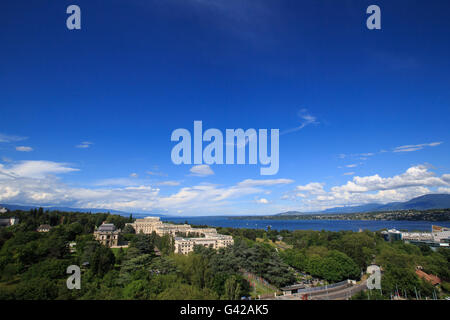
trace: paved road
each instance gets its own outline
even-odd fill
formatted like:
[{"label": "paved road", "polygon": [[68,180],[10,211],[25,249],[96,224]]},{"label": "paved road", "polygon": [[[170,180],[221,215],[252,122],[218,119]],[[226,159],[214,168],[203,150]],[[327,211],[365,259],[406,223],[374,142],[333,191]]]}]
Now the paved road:
[{"label": "paved road", "polygon": [[320,295],[311,297],[312,300],[344,300],[348,299],[355,294],[367,288],[366,282],[364,281],[363,283],[359,284],[337,291],[327,294]]},{"label": "paved road", "polygon": [[[325,291],[315,292],[311,295],[308,296],[308,300],[345,300],[349,298],[353,295],[367,288],[366,281],[359,284],[350,286],[345,286],[329,289],[328,293]],[[279,296],[274,299],[287,300],[302,300],[302,294],[295,294],[293,295]]]}]

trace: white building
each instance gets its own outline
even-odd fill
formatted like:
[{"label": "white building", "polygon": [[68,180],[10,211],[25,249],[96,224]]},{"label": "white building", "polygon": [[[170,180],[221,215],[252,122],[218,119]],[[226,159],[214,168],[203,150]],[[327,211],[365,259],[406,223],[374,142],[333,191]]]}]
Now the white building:
[{"label": "white building", "polygon": [[160,236],[166,235],[166,234],[170,235],[174,238],[175,252],[176,253],[186,254],[194,250],[194,246],[199,245],[216,249],[226,247],[234,243],[232,236],[222,235],[218,234],[216,228],[194,228],[188,224],[179,225],[161,222],[159,217],[147,217],[143,219],[136,219],[134,223],[127,223],[135,229],[136,233],[150,234],[154,232]]},{"label": "white building", "polygon": [[193,251],[195,246],[202,246],[211,248],[216,249],[224,248],[234,243],[232,236],[225,235],[221,235],[217,234],[218,235],[201,238],[189,238],[175,237],[175,253],[187,254]]}]

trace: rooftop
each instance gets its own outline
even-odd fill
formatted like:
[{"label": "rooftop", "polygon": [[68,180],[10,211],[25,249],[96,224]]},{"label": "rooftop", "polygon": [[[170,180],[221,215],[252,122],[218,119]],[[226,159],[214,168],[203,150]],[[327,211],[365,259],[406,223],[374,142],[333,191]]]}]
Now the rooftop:
[{"label": "rooftop", "polygon": [[416,269],[416,273],[418,277],[424,279],[429,282],[433,285],[435,285],[441,283],[441,279],[438,277],[434,275],[425,273],[425,272],[419,269]]},{"label": "rooftop", "polygon": [[97,231],[106,232],[112,232],[116,230],[116,226],[115,228],[114,224],[110,223],[104,223],[99,227],[98,227]]}]

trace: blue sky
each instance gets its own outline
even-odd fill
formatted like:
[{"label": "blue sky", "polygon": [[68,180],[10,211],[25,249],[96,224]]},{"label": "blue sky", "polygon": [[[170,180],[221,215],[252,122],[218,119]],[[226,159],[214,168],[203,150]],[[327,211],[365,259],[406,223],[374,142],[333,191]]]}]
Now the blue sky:
[{"label": "blue sky", "polygon": [[[450,39],[449,3],[445,1],[269,1],[217,0],[115,1],[18,1],[3,2],[0,14],[0,184],[0,203],[105,208],[134,212],[160,212],[181,215],[256,214],[276,213],[289,210],[313,211],[335,206],[406,200],[427,193],[450,193]],[[193,120],[202,120],[204,128],[278,129],[290,132],[280,136],[280,170],[275,176],[260,176],[260,165],[213,165],[206,167],[173,164],[170,157],[174,143],[169,140],[173,129],[184,128],[193,131]],[[82,30],[70,31],[66,28],[66,7],[71,4],[79,4],[82,14]],[[370,31],[366,27],[366,8],[371,4],[380,5],[383,29]]]}]

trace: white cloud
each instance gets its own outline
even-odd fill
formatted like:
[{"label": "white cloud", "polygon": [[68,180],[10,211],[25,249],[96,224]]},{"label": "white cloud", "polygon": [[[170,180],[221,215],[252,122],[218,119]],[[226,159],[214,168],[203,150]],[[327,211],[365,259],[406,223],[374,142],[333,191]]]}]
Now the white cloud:
[{"label": "white cloud", "polygon": [[162,186],[177,186],[181,184],[179,181],[162,181],[160,182],[156,182],[155,185]]},{"label": "white cloud", "polygon": [[426,147],[433,147],[438,146],[444,142],[433,142],[431,143],[420,144],[412,145],[407,145],[401,146],[394,148],[393,152],[409,152],[421,150]]},{"label": "white cloud", "polygon": [[80,148],[84,149],[89,148],[92,144],[93,146],[93,143],[88,141],[83,141],[85,142],[82,142],[78,145],[76,145],[76,148]]},{"label": "white cloud", "polygon": [[25,152],[29,152],[33,151],[33,148],[26,146],[18,146],[14,149],[16,149],[16,151]]},{"label": "white cloud", "polygon": [[[366,153],[347,154],[340,154],[339,153],[338,158],[342,159],[349,158],[356,158],[361,160],[365,160],[369,157],[371,157],[375,155],[377,153],[370,152],[368,152]],[[356,166],[355,164],[354,166]]]},{"label": "white cloud", "polygon": [[156,176],[162,176],[167,177],[168,175],[162,172],[154,171],[149,171],[145,172],[149,175]]},{"label": "white cloud", "polygon": [[[395,153],[402,152],[411,152],[421,150],[425,148],[426,147],[435,147],[440,145],[444,142],[434,142],[430,143],[420,144],[411,145],[407,145],[396,147],[390,150]],[[376,154],[380,154],[390,152],[382,148],[378,153],[374,152],[363,153],[351,154],[340,154],[339,153],[338,158],[342,159],[349,158],[357,158],[361,160],[365,160],[369,157],[375,156]]]},{"label": "white cloud", "polygon": [[[241,214],[255,209],[246,206],[257,203],[265,204],[258,213],[266,212],[271,213],[287,208],[267,199],[266,194],[276,186],[281,186],[293,183],[291,179],[248,179],[226,186],[211,184],[202,184],[186,187],[178,188],[172,193],[170,188],[161,191],[158,186],[178,186],[179,181],[165,181],[149,183],[141,179],[129,178],[104,180],[92,186],[84,187],[75,187],[64,183],[58,176],[65,173],[73,172],[79,170],[66,164],[46,161],[24,161],[16,163],[0,164],[0,202],[35,205],[56,205],[72,207],[114,209],[130,212],[161,211],[172,213],[182,210],[184,214]],[[282,199],[295,201],[302,206],[288,209],[292,210],[313,211],[341,205],[355,205],[376,202],[404,201],[416,196],[434,192],[450,193],[450,174],[436,175],[429,166],[417,165],[400,174],[389,177],[382,177],[376,174],[371,176],[355,177],[346,183],[326,190],[325,183],[315,182],[297,186],[291,193],[283,195]]]},{"label": "white cloud", "polygon": [[138,176],[138,174],[136,173],[132,173],[131,172],[130,177],[135,178],[139,177]]},{"label": "white cloud", "polygon": [[378,190],[385,190],[402,188],[406,187],[423,186],[440,186],[448,184],[441,178],[436,177],[434,173],[428,170],[427,166],[423,165],[418,165],[409,168],[405,173],[393,177],[383,178],[377,174],[372,176],[360,177],[358,176],[354,177],[352,181],[347,182],[347,184],[342,186],[332,188],[333,191],[339,192],[343,191],[356,192],[362,192]]},{"label": "white cloud", "polygon": [[18,135],[13,135],[1,134],[0,132],[0,143],[7,143],[16,142],[24,140],[28,139],[26,138],[28,137],[16,136]]},{"label": "white cloud", "polygon": [[48,175],[55,174],[69,173],[70,172],[79,171],[79,169],[69,167],[66,163],[60,163],[49,161],[22,161],[8,166],[6,167],[0,164],[0,173],[4,176],[14,177],[21,178],[43,178]]},{"label": "white cloud", "polygon": [[441,187],[437,189],[438,194],[439,193],[443,193],[450,194],[450,187]]},{"label": "white cloud", "polygon": [[129,177],[125,178],[113,178],[103,179],[96,182],[93,184],[96,186],[104,187],[105,186],[134,186],[139,185],[139,181],[136,179],[131,178],[133,177]]},{"label": "white cloud", "polygon": [[262,199],[258,199],[256,202],[260,204],[269,204],[269,201],[265,198],[260,198]]},{"label": "white cloud", "polygon": [[296,127],[290,129],[284,130],[286,131],[281,132],[281,135],[298,131],[304,128],[309,125],[314,124],[319,124],[316,117],[310,114],[307,109],[302,109],[298,112],[298,116],[300,119],[300,125]]},{"label": "white cloud", "polygon": [[[182,188],[173,193],[166,195],[160,194],[160,189],[143,183],[138,179],[111,179],[102,181],[90,187],[75,187],[67,185],[55,175],[78,170],[63,164],[38,161],[33,163],[25,162],[6,167],[0,163],[0,202],[11,203],[48,206],[56,205],[83,208],[99,208],[120,210],[130,212],[139,212],[159,210],[174,213],[180,210],[187,214],[208,213],[206,214],[224,213],[225,208],[230,208],[227,212],[238,213],[240,208],[235,204],[247,195],[266,194],[264,187],[274,185],[273,181],[263,183],[250,180],[245,180],[230,186],[221,186],[210,184],[203,184]],[[180,183],[174,181],[162,181],[154,184],[175,186]],[[279,184],[288,182],[280,179]],[[133,184],[126,185],[127,182],[133,182]]]},{"label": "white cloud", "polygon": [[212,169],[211,169],[209,165],[195,165],[197,166],[193,166],[190,170],[191,174],[197,176],[204,176],[213,175],[214,173]]},{"label": "white cloud", "polygon": [[296,191],[308,192],[309,193],[314,195],[321,194],[325,193],[324,186],[325,185],[324,183],[312,182],[305,185],[296,187]]},{"label": "white cloud", "polygon": [[350,175],[354,175],[356,173],[354,172],[346,172],[342,174],[348,176]]},{"label": "white cloud", "polygon": [[283,184],[289,184],[294,182],[293,180],[289,179],[263,179],[259,180],[251,179],[247,179],[237,184],[240,186],[245,187],[264,186],[269,186]]},{"label": "white cloud", "polygon": [[311,183],[305,186],[300,186],[294,191],[303,191],[296,196],[301,200],[305,210],[320,210],[336,206],[347,205],[359,205],[373,202],[384,203],[396,201],[405,201],[418,196],[434,192],[439,192],[444,193],[450,185],[450,174],[445,174],[439,177],[425,165],[417,165],[407,169],[404,173],[390,177],[382,177],[378,174],[362,177],[356,176],[350,181],[342,185],[332,187],[329,192],[323,189],[323,184],[315,183]]}]

